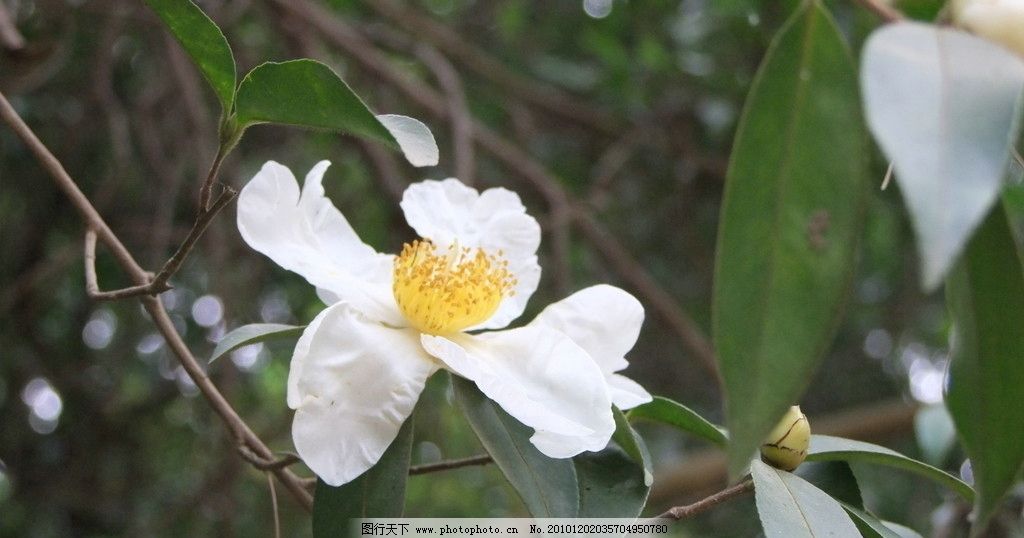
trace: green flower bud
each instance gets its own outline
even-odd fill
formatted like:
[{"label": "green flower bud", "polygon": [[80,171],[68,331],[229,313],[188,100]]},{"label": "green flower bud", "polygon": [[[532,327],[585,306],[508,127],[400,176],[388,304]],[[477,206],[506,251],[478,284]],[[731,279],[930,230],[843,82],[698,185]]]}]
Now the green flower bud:
[{"label": "green flower bud", "polygon": [[765,442],[760,448],[762,461],[782,470],[791,471],[795,470],[806,458],[811,432],[807,418],[801,411],[799,406],[792,406],[768,435]]},{"label": "green flower bud", "polygon": [[1024,3],[1019,0],[954,0],[950,3],[953,19],[955,24],[964,28],[975,34],[999,44],[1024,57]]}]

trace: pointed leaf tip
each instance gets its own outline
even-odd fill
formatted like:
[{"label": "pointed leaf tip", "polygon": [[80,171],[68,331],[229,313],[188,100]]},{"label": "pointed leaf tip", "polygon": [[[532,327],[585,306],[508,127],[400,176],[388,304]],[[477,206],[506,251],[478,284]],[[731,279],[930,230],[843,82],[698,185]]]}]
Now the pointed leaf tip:
[{"label": "pointed leaf tip", "polygon": [[388,114],[376,115],[377,120],[388,130],[398,144],[405,157],[414,166],[419,167],[436,166],[439,161],[439,152],[437,144],[430,130],[423,122],[407,116]]},{"label": "pointed leaf tip", "polygon": [[1024,82],[1024,62],[1004,49],[985,40],[958,30],[911,22],[889,24],[871,34],[864,47],[861,77],[866,120],[878,143],[892,164],[917,237],[922,286],[927,292],[936,289],[997,198],[1002,187],[1010,155],[1010,147],[1018,133],[1017,119]]}]

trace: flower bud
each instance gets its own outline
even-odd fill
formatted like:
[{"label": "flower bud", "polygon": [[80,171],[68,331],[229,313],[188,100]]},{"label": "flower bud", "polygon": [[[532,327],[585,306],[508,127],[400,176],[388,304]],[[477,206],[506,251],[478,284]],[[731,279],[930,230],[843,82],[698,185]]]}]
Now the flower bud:
[{"label": "flower bud", "polygon": [[811,433],[807,418],[801,411],[799,406],[792,406],[768,435],[760,450],[763,461],[777,468],[788,471],[795,470],[806,458]]},{"label": "flower bud", "polygon": [[950,5],[954,21],[957,25],[966,29],[975,34],[997,43],[1021,56],[1024,56],[1024,0],[952,0]]}]

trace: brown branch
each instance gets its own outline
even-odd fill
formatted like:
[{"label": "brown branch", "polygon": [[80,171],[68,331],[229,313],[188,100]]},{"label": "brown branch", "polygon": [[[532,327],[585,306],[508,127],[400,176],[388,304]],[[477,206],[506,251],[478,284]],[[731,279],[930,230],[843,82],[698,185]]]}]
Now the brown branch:
[{"label": "brown branch", "polygon": [[475,161],[472,132],[472,117],[468,109],[462,82],[457,72],[446,58],[434,48],[424,45],[418,45],[415,50],[416,54],[431,70],[447,96],[448,115],[451,119],[452,131],[455,159],[455,167],[456,177],[466,184],[472,186],[475,179]]},{"label": "brown branch", "polygon": [[424,464],[410,467],[408,474],[411,476],[450,470],[470,466],[485,465],[493,462],[492,457],[488,454],[475,456],[466,458],[443,461],[429,464]]},{"label": "brown branch", "polygon": [[85,231],[84,248],[84,266],[87,296],[92,299],[100,301],[115,300],[149,294],[152,289],[151,283],[133,286],[111,291],[100,291],[97,280],[95,267],[96,251],[96,232],[90,228]]},{"label": "brown branch", "polygon": [[212,189],[219,171],[220,167],[230,148],[227,148],[227,145],[222,143],[220,146],[205,180],[202,184],[200,192],[199,214],[199,218],[212,209],[210,202],[212,195]]},{"label": "brown branch", "polygon": [[[186,238],[175,253],[164,265],[154,278],[151,285],[155,291],[161,288],[168,289],[167,281],[178,271],[197,241],[203,234],[216,215],[233,200],[237,193],[231,186],[224,186],[224,189],[209,209],[200,209],[195,222]],[[212,169],[211,174],[216,173]]]},{"label": "brown branch", "polygon": [[[0,116],[29,148],[41,165],[51,176],[59,188],[70,200],[87,226],[112,253],[120,266],[138,286],[150,284],[148,272],[142,269],[59,162],[17,114],[4,95],[0,92]],[[209,378],[178,332],[159,299],[152,295],[141,296],[141,301],[156,327],[191,379],[240,444],[244,444],[260,457],[272,460],[274,454],[248,426]],[[312,497],[304,487],[301,479],[285,468],[270,470],[308,511],[312,509]]]},{"label": "brown branch", "polygon": [[302,462],[301,458],[296,454],[288,453],[281,457],[276,459],[272,458],[267,458],[257,455],[248,445],[242,444],[236,447],[240,455],[255,468],[265,471],[270,471],[284,468],[294,464]]},{"label": "brown branch", "polygon": [[[613,267],[628,286],[638,293],[645,302],[654,306],[654,313],[676,332],[682,343],[709,373],[718,376],[711,345],[696,323],[631,255],[626,248],[593,217],[576,215],[573,221],[586,240],[604,253],[606,258],[619,260]],[[320,33],[324,38],[343,49],[367,70],[396,88],[412,102],[419,105],[438,118],[451,120],[444,98],[429,88],[392,67],[391,62],[357,31],[332,12],[308,0],[272,0],[285,11],[293,14]],[[557,211],[559,207],[572,206],[569,195],[552,173],[529,154],[474,118],[473,123],[473,136],[480,147],[517,174],[543,196],[552,211]]]},{"label": "brown branch", "polygon": [[656,517],[655,519],[668,519],[677,520],[689,518],[702,513],[723,503],[735,498],[746,494],[754,490],[754,484],[752,480],[748,479],[744,481],[698,501],[688,505],[672,507],[665,512]]},{"label": "brown branch", "polygon": [[856,0],[860,5],[886,22],[896,22],[904,20],[905,16],[898,10],[891,6],[883,0]]},{"label": "brown branch", "polygon": [[280,518],[276,490],[273,478],[268,472],[267,477],[271,497],[274,526],[274,534],[275,538],[281,538],[281,531]]},{"label": "brown branch", "polygon": [[[813,432],[867,441],[877,442],[898,434],[904,434],[912,428],[917,406],[900,400],[890,400],[843,410],[827,415],[810,417]],[[659,472],[650,496],[650,505],[664,505],[685,498],[692,499],[694,495],[720,488],[726,481],[726,464],[724,455],[718,448],[688,452],[682,463],[666,467]]]},{"label": "brown branch", "polygon": [[620,122],[603,111],[590,108],[581,103],[580,99],[554,86],[528,78],[511,70],[502,63],[460,36],[445,25],[395,0],[364,0],[364,4],[383,16],[392,20],[412,35],[426,40],[473,71],[521,99],[556,115],[607,134],[617,134],[620,130]]}]

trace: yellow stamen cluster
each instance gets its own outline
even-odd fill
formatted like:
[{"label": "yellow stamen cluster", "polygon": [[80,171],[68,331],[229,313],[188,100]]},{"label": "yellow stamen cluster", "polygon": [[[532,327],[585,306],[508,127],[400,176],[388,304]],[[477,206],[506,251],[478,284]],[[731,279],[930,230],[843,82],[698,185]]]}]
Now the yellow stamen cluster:
[{"label": "yellow stamen cluster", "polygon": [[422,332],[435,335],[453,334],[485,321],[493,315],[503,298],[512,296],[517,281],[508,270],[508,264],[500,251],[495,255],[487,254],[483,250],[461,247],[456,243],[449,247],[446,252],[440,252],[434,244],[427,240],[417,240],[404,245],[394,264],[393,293],[399,307],[412,326]]}]

